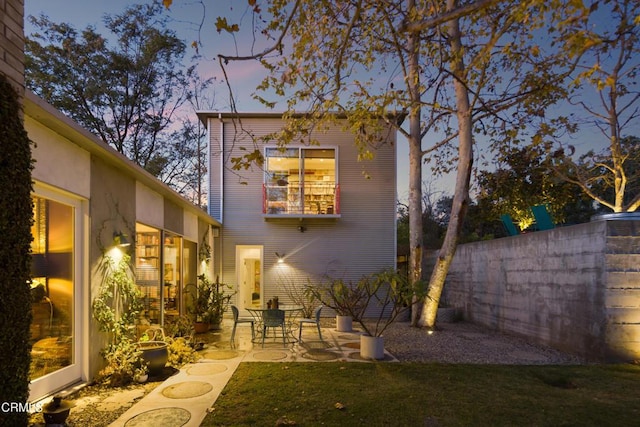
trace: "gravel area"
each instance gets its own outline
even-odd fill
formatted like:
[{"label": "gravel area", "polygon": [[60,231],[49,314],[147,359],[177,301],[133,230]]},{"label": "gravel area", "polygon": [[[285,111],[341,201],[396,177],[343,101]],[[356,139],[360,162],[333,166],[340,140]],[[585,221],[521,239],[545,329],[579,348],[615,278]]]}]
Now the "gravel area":
[{"label": "gravel area", "polygon": [[441,323],[436,331],[430,334],[424,329],[410,327],[409,322],[396,322],[384,331],[385,347],[388,351],[401,361],[412,362],[465,363],[475,364],[550,365],[585,364],[584,360],[548,347],[534,345],[521,338],[492,331],[486,328],[465,322]]}]

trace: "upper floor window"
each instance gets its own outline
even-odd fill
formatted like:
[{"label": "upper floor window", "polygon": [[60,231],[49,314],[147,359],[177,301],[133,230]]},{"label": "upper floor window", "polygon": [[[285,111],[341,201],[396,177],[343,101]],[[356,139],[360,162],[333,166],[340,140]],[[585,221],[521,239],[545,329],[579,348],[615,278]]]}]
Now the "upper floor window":
[{"label": "upper floor window", "polygon": [[337,149],[323,147],[305,148],[266,148],[265,156],[266,162],[264,189],[264,213],[268,215],[339,215],[339,189],[337,169]]}]

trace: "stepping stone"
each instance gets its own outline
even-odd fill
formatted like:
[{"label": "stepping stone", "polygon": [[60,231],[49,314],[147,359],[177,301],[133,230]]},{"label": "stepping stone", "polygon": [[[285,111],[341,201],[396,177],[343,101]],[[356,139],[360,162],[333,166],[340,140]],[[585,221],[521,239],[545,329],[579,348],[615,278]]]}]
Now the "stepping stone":
[{"label": "stepping stone", "polygon": [[341,356],[331,351],[326,350],[322,349],[312,349],[302,354],[302,357],[318,361],[324,361],[335,360],[341,357]]},{"label": "stepping stone", "polygon": [[139,414],[131,418],[125,423],[125,427],[155,427],[165,425],[169,425],[178,427],[187,424],[191,417],[190,411],[180,408],[171,407],[169,408],[154,409]]},{"label": "stepping stone", "polygon": [[262,352],[258,352],[254,353],[254,358],[258,360],[279,360],[286,359],[288,355],[288,353],[287,352],[279,351],[260,351]]},{"label": "stepping stone", "polygon": [[218,363],[199,363],[187,368],[186,371],[188,375],[195,375],[199,376],[206,375],[213,375],[221,373],[229,369],[226,366]]},{"label": "stepping stone", "polygon": [[213,389],[212,385],[206,382],[194,381],[186,381],[169,386],[163,389],[161,393],[166,397],[174,399],[186,399],[201,396],[208,393]]},{"label": "stepping stone", "polygon": [[219,360],[223,360],[232,359],[238,357],[240,353],[234,350],[211,350],[203,353],[202,357],[206,359]]}]

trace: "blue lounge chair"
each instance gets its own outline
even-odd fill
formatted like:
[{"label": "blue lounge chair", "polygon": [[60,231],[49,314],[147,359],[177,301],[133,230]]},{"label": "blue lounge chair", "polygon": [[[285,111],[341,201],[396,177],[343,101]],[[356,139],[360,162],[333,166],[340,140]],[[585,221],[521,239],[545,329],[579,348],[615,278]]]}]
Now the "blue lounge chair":
[{"label": "blue lounge chair", "polygon": [[536,229],[539,231],[545,230],[549,230],[555,228],[555,224],[548,211],[545,205],[538,205],[531,207],[532,212],[536,221]]},{"label": "blue lounge chair", "polygon": [[500,217],[508,236],[514,236],[520,234],[511,217],[509,214],[504,214]]}]

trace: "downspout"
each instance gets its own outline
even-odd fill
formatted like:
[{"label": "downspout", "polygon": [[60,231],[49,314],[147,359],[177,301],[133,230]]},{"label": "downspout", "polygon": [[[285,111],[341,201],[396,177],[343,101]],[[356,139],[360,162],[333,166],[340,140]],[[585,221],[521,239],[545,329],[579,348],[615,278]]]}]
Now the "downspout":
[{"label": "downspout", "polygon": [[220,143],[220,166],[219,170],[220,176],[220,206],[219,221],[222,225],[223,221],[224,203],[224,147],[224,122],[222,119],[222,114],[218,112],[218,117],[220,124],[220,135],[219,139]]},{"label": "downspout", "polygon": [[[222,114],[218,112],[218,117],[220,124],[220,148],[221,152],[220,159],[220,166],[219,170],[220,176],[220,219],[219,221],[222,226],[223,222],[224,202],[224,129],[224,122],[222,118]],[[218,236],[220,247],[219,255],[220,257],[218,271],[219,269],[220,279],[224,282],[224,260],[223,258],[224,254],[222,237],[223,231],[221,227]],[[216,240],[212,238],[212,243]]]}]

